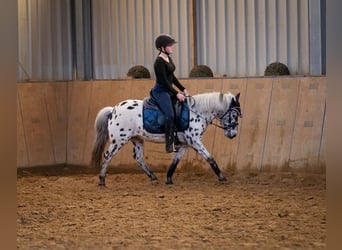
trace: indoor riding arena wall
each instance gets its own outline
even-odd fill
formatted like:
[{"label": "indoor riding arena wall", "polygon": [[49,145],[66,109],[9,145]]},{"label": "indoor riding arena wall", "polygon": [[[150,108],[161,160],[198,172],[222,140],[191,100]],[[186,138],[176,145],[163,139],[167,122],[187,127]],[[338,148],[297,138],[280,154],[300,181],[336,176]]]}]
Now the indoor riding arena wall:
[{"label": "indoor riding arena wall", "polygon": [[[225,136],[220,128],[210,125],[204,135],[203,142],[223,170],[236,170],[295,171],[325,172],[325,155],[326,128],[326,89],[327,85],[325,77],[262,77],[258,78],[219,78],[185,79],[180,80],[192,95],[200,93],[218,91],[224,92],[241,93],[240,100],[244,117],[240,121],[238,137],[231,140]],[[125,80],[91,81],[38,82],[17,83],[17,167],[29,167],[61,164],[76,165],[89,165],[94,134],[94,121],[97,113],[103,106],[113,106],[124,99],[142,99],[148,95],[155,80],[123,79]],[[145,145],[145,157],[152,169],[157,168],[166,169],[170,163],[172,155],[164,152],[164,144],[147,143]],[[129,142],[113,159],[110,166],[122,169],[138,167],[132,156],[132,146]],[[190,147],[180,163],[180,168],[210,168],[208,164]]]}]

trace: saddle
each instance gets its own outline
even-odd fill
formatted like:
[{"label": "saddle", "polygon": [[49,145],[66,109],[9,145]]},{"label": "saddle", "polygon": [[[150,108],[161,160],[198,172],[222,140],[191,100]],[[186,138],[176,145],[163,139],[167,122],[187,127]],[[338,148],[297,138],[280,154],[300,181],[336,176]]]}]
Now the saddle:
[{"label": "saddle", "polygon": [[[160,109],[157,102],[153,97],[151,92],[151,95],[143,100],[143,126],[145,130],[151,133],[165,133],[165,128],[164,130],[165,122],[165,117],[163,113]],[[177,132],[181,132],[185,130],[189,127],[189,110],[188,106],[187,101],[181,102],[176,99],[173,103],[175,114],[175,124]]]}]

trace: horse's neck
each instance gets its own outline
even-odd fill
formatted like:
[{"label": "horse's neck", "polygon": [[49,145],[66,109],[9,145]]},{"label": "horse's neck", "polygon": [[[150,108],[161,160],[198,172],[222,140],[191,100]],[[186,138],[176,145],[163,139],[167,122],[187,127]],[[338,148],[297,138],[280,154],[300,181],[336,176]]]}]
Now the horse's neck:
[{"label": "horse's neck", "polygon": [[224,104],[220,102],[215,101],[219,98],[218,97],[214,95],[210,95],[206,96],[205,95],[201,95],[197,98],[196,102],[198,102],[198,108],[197,110],[203,115],[205,115],[207,120],[211,122],[213,119],[217,118],[222,115],[225,111],[228,104]]}]

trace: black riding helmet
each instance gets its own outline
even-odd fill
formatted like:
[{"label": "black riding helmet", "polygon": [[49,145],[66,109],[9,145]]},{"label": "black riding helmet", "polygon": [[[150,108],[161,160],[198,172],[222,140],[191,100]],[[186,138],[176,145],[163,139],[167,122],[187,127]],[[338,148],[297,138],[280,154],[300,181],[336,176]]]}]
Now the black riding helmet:
[{"label": "black riding helmet", "polygon": [[158,50],[161,50],[162,47],[170,46],[176,43],[177,43],[171,36],[167,35],[160,35],[156,38],[155,43],[155,45]]}]

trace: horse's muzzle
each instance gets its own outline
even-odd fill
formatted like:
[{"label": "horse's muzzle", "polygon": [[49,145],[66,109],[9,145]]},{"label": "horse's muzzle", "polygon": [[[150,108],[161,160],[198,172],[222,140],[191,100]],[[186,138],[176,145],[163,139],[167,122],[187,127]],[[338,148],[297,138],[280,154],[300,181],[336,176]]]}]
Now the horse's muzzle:
[{"label": "horse's muzzle", "polygon": [[227,137],[231,139],[235,138],[236,137],[236,133],[235,135],[228,135]]},{"label": "horse's muzzle", "polygon": [[229,129],[225,131],[225,136],[231,139],[235,138],[237,134],[237,130],[233,129]]}]

